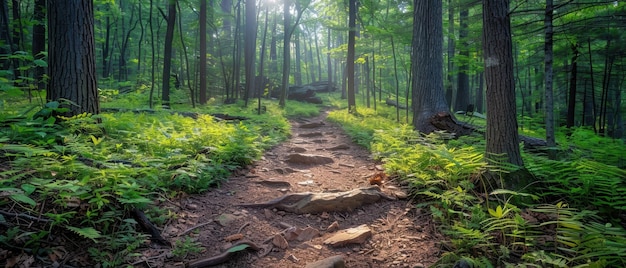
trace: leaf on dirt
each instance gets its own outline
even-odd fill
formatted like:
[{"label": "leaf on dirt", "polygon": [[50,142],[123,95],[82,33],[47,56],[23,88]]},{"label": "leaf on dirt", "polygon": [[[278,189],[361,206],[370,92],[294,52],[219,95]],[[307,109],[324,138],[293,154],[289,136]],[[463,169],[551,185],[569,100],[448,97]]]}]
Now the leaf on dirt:
[{"label": "leaf on dirt", "polygon": [[96,230],[92,227],[79,228],[70,226],[66,226],[67,229],[76,233],[83,237],[92,239],[95,242],[97,242],[96,239],[101,237],[101,236],[100,232]]},{"label": "leaf on dirt", "polygon": [[232,253],[245,250],[246,249],[251,246],[247,244],[241,244],[236,246],[235,246],[228,249],[227,252],[231,252]]}]

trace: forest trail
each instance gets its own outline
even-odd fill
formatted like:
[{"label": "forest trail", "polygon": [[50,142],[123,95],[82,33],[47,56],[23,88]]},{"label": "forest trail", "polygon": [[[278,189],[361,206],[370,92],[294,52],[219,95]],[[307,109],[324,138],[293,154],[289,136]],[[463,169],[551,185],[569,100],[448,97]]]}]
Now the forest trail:
[{"label": "forest trail", "polygon": [[[168,249],[151,248],[143,250],[144,266],[157,267],[182,267],[190,262],[220,256],[229,260],[215,267],[333,267],[332,263],[343,259],[346,267],[427,267],[436,261],[441,252],[439,243],[442,239],[428,215],[414,204],[394,181],[386,181],[381,188],[385,198],[366,200],[365,205],[346,212],[324,211],[320,213],[298,214],[284,210],[279,206],[264,207],[256,205],[246,207],[241,205],[263,203],[285,195],[306,192],[341,193],[361,188],[379,190],[370,185],[369,179],[380,171],[381,167],[372,160],[368,151],[353,143],[338,125],[326,121],[327,112],[322,112],[318,117],[292,120],[292,135],[290,139],[266,152],[262,159],[235,174],[220,186],[202,195],[191,195],[172,202],[165,202],[160,205],[174,211],[178,216],[167,223],[162,233],[173,245],[189,236],[201,244],[206,250],[183,258],[172,257]],[[244,240],[250,248],[225,257],[224,252]],[[333,256],[341,256],[328,259],[331,264],[312,266],[307,265]]]}]

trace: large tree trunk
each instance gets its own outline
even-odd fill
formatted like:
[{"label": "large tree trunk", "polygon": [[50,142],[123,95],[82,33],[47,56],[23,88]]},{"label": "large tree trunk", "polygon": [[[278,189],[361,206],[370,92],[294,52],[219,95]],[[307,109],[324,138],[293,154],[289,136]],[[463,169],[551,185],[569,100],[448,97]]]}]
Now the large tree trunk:
[{"label": "large tree trunk", "polygon": [[49,49],[49,86],[47,92],[47,101],[58,101],[64,99],[72,101],[75,105],[66,105],[71,110],[66,114],[70,116],[85,113],[99,114],[99,104],[97,87],[95,63],[94,18],[93,4],[92,0],[75,1],[71,0],[48,0]]},{"label": "large tree trunk", "polygon": [[413,125],[416,130],[425,133],[430,133],[437,130],[444,130],[461,135],[467,134],[469,130],[457,125],[446,101],[443,86],[443,50],[442,2],[438,0],[414,0],[414,23],[413,27],[412,56],[413,73],[412,80],[412,91]]},{"label": "large tree trunk", "polygon": [[[484,56],[487,102],[487,127],[486,138],[487,142],[486,151],[487,158],[494,162],[505,161],[518,166],[523,166],[523,162],[520,154],[516,115],[515,90],[513,72],[513,63],[511,33],[508,1],[498,0],[483,0],[483,32],[488,34],[483,35]],[[501,160],[501,156],[506,157]]]},{"label": "large tree trunk", "polygon": [[348,42],[347,65],[347,84],[348,110],[351,112],[356,112],[355,91],[355,67],[354,63],[355,59],[355,44],[356,18],[357,0],[349,0],[349,23]]}]

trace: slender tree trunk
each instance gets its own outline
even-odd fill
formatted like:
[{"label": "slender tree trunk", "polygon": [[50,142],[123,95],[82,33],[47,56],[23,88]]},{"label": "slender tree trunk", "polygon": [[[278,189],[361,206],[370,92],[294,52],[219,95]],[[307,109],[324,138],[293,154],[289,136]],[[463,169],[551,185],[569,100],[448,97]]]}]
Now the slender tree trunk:
[{"label": "slender tree trunk", "polygon": [[392,50],[393,64],[394,68],[395,84],[395,89],[396,117],[396,121],[399,122],[399,113],[400,109],[399,96],[399,81],[397,67],[397,61],[395,49],[395,44],[393,36],[390,37],[390,38]]},{"label": "slender tree trunk", "polygon": [[349,0],[349,24],[348,41],[347,66],[347,83],[348,111],[352,113],[356,113],[355,90],[355,67],[354,63],[355,59],[355,38],[356,24],[357,0]]},{"label": "slender tree trunk", "polygon": [[[32,48],[32,54],[35,60],[41,60],[45,57],[42,52],[45,52],[46,29],[45,25],[46,13],[46,0],[35,0],[34,11],[34,23],[33,27]],[[45,67],[36,64],[34,71],[34,77],[37,82],[37,89],[41,90],[45,89],[46,85],[44,81]]]},{"label": "slender tree trunk", "polygon": [[265,88],[270,90],[269,80],[266,80],[264,74],[264,63],[266,47],[266,43],[268,28],[268,24],[269,8],[267,5],[265,8],[265,18],[263,35],[261,48],[261,52],[259,66],[259,76],[261,79],[261,81],[268,81],[268,85],[265,82],[261,85],[257,85],[258,90],[257,94],[258,100],[257,110],[258,114],[262,114],[261,105],[261,99],[264,93]]},{"label": "slender tree trunk", "polygon": [[164,48],[164,58],[162,84],[162,105],[166,108],[170,108],[170,76],[171,72],[172,52],[172,45],[173,41],[174,29],[176,22],[176,8],[177,0],[169,0],[168,9],[167,21],[167,25]]},{"label": "slender tree trunk", "polygon": [[296,85],[302,85],[302,71],[301,60],[302,62],[301,55],[300,35],[300,31],[296,28],[294,31],[294,53],[295,57],[294,61],[295,67],[293,74],[294,78],[294,81]]},{"label": "slender tree trunk", "polygon": [[327,57],[327,73],[329,84],[330,85],[332,85],[333,81],[333,73],[332,62],[331,58],[330,51],[332,47],[331,36],[331,30],[332,29],[328,28],[327,33],[327,46],[328,52],[326,53]]},{"label": "slender tree trunk", "polygon": [[254,91],[255,87],[255,77],[256,73],[255,69],[256,53],[256,34],[257,30],[256,13],[256,9],[255,0],[246,0],[245,13],[245,27],[244,46],[245,54],[244,52],[245,68],[246,83],[245,96],[245,104],[247,107],[249,98],[251,97]]},{"label": "slender tree trunk", "polygon": [[459,34],[459,38],[461,41],[461,45],[459,50],[460,60],[461,63],[458,68],[457,89],[455,101],[455,107],[454,111],[466,111],[468,106],[470,97],[469,82],[469,77],[468,73],[469,69],[469,42],[467,41],[468,35],[468,26],[467,22],[469,14],[468,8],[464,8],[459,12],[460,25]]},{"label": "slender tree trunk", "polygon": [[289,8],[291,4],[291,0],[284,0],[283,15],[284,13],[284,27],[283,50],[283,61],[282,80],[281,93],[280,97],[279,102],[280,107],[285,107],[286,103],[287,93],[289,85],[290,59],[290,35],[289,30],[291,26]]},{"label": "slender tree trunk", "polygon": [[578,48],[578,44],[574,44],[572,47],[573,53],[571,67],[571,72],[569,88],[568,101],[567,120],[566,124],[567,128],[571,128],[571,127],[575,126],[575,109],[576,105],[577,85],[577,61],[579,54]]},{"label": "slender tree trunk", "polygon": [[592,120],[589,120],[590,126],[591,124],[593,128],[595,133],[599,133],[596,124],[596,119],[597,115],[595,97],[595,87],[593,65],[592,53],[591,46],[591,38],[588,38],[588,46],[590,75],[591,90],[590,90],[587,101],[585,103],[590,102],[590,108],[591,108],[589,112],[591,116]]},{"label": "slender tree trunk", "polygon": [[[551,148],[556,147],[555,134],[554,107],[553,92],[553,27],[552,23],[553,15],[553,0],[546,0],[546,6],[544,22],[545,32],[545,43],[544,50],[545,56],[544,60],[545,74],[545,118],[546,138],[547,146]],[[556,156],[554,150],[550,150],[549,157],[553,160]]]},{"label": "slender tree trunk", "polygon": [[447,48],[447,80],[445,96],[447,102],[449,106],[452,106],[453,94],[454,83],[453,72],[454,65],[453,60],[455,53],[454,28],[455,23],[454,20],[454,5],[451,0],[448,0],[448,25]]},{"label": "slender tree trunk", "polygon": [[199,90],[199,103],[204,106],[207,102],[207,27],[207,23],[206,19],[207,15],[207,5],[206,0],[200,0],[200,41],[199,39],[200,46],[199,51],[200,55],[199,70],[199,83],[200,81]]}]

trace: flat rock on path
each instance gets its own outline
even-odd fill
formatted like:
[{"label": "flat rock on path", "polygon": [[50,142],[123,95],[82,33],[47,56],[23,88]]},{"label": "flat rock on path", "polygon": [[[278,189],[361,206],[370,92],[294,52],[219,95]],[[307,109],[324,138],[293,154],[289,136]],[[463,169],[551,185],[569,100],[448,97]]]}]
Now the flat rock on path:
[{"label": "flat rock on path", "polygon": [[[380,164],[372,160],[368,151],[353,143],[340,127],[326,120],[327,112],[315,117],[299,119],[292,122],[292,138],[268,151],[262,159],[243,170],[239,171],[219,187],[201,195],[192,195],[160,204],[162,209],[168,209],[177,215],[164,226],[163,236],[173,244],[190,238],[204,247],[204,251],[194,254],[190,253],[185,258],[173,257],[167,251],[172,249],[147,248],[141,253],[150,267],[178,267],[194,260],[218,255],[238,241],[230,241],[236,239],[251,241],[260,248],[274,248],[270,251],[247,251],[233,255],[232,259],[218,267],[413,267],[418,264],[428,266],[438,259],[441,237],[437,232],[429,216],[409,200],[389,200],[385,199],[344,212],[325,212],[313,214],[297,214],[272,208],[241,207],[237,204],[260,203],[287,195],[304,192],[321,193],[346,192],[354,189],[370,187],[368,179],[380,170]],[[393,197],[394,189],[403,188],[392,181],[382,185],[382,191]],[[289,161],[294,154],[314,157],[312,162]],[[341,245],[328,242],[339,238],[356,240]],[[310,266],[315,263],[322,263],[317,266]],[[183,209],[194,206],[193,210]]]}]

